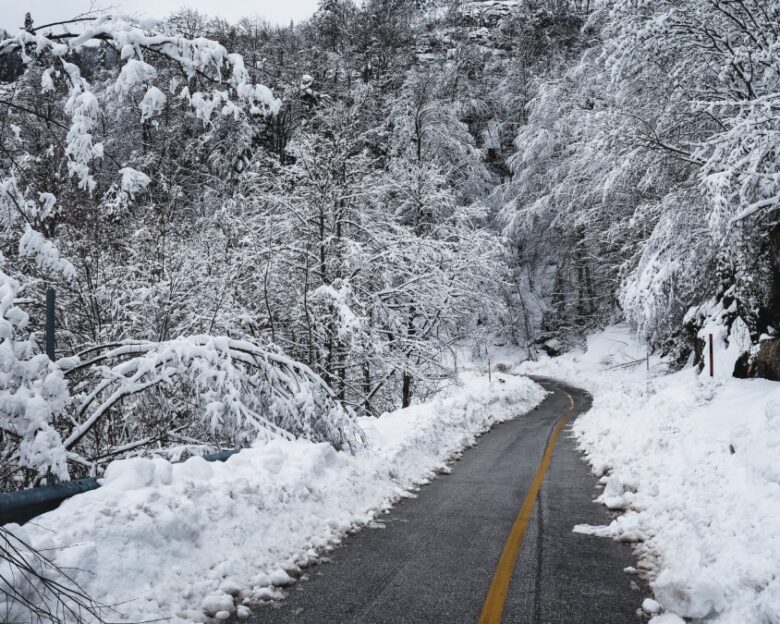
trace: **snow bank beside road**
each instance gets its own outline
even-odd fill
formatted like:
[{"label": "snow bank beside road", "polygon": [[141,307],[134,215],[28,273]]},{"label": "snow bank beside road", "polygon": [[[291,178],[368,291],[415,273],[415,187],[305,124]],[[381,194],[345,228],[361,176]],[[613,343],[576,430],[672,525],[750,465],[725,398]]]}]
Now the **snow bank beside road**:
[{"label": "snow bank beside road", "polygon": [[448,390],[432,402],[389,413],[377,419],[360,419],[369,444],[354,455],[335,451],[331,446],[301,440],[262,442],[229,458],[225,463],[208,463],[198,457],[176,465],[161,459],[129,459],[111,464],[102,488],[67,500],[61,507],[19,530],[34,547],[45,550],[96,600],[115,606],[124,620],[138,621],[169,617],[173,623],[205,621],[207,615],[225,620],[233,611],[246,616],[246,604],[276,595],[303,567],[340,542],[346,532],[367,524],[401,497],[445,468],[447,461],[475,442],[477,436],[495,423],[517,416],[538,404],[546,394],[540,386],[524,378],[495,375],[490,386],[486,378],[465,373],[462,386]]},{"label": "snow bank beside road", "polygon": [[642,568],[650,578],[655,598],[668,613],[651,622],[682,623],[678,616],[720,624],[778,624],[780,616],[780,383],[763,380],[711,379],[690,368],[669,376],[660,360],[651,357],[649,373],[643,360],[645,351],[624,327],[615,327],[589,338],[587,351],[519,366],[520,370],[558,377],[589,389],[594,397],[593,410],[577,419],[573,428],[594,469],[606,486],[599,500],[613,510],[626,510],[608,527],[577,527],[584,531],[637,543]]}]

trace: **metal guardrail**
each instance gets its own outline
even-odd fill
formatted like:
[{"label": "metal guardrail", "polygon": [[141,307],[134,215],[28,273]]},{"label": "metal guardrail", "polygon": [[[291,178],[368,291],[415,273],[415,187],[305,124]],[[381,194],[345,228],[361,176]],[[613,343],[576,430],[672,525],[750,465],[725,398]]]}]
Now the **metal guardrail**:
[{"label": "metal guardrail", "polygon": [[97,478],[86,478],[79,480],[66,482],[57,485],[43,486],[16,492],[7,493],[0,495],[0,525],[13,522],[21,524],[35,517],[58,507],[61,502],[77,494],[95,489],[100,486]]},{"label": "metal guardrail", "polygon": [[[20,491],[0,494],[0,525],[15,523],[22,524],[44,513],[55,509],[65,500],[78,494],[99,488],[100,484],[98,478],[87,478],[79,480],[70,481],[55,485],[38,487]],[[239,452],[238,450],[224,450],[201,456],[207,461],[216,461],[223,462],[233,455]]]}]

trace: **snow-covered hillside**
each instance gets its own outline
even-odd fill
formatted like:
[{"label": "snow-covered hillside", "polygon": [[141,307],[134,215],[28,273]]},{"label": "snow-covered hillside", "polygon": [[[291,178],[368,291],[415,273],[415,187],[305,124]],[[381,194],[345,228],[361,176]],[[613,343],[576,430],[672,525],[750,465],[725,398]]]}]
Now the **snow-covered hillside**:
[{"label": "snow-covered hillside", "polygon": [[774,623],[780,621],[780,421],[780,383],[759,379],[744,380],[700,374],[693,368],[666,375],[664,362],[655,357],[645,360],[646,352],[624,325],[590,336],[586,350],[519,366],[520,371],[554,376],[590,390],[594,398],[592,411],[578,418],[573,428],[583,450],[605,487],[598,501],[621,513],[609,527],[578,526],[576,530],[636,543],[641,574],[648,576],[655,596],[644,605],[651,612],[660,607],[668,613],[652,621],[658,624],[681,624],[681,617],[718,624]]},{"label": "snow-covered hillside", "polygon": [[[360,420],[369,444],[354,454],[304,440],[260,441],[219,465],[196,457],[175,465],[163,459],[132,458],[110,464],[102,488],[77,496],[22,528],[9,526],[19,538],[49,554],[93,597],[118,610],[109,619],[137,622],[166,617],[177,623],[205,621],[207,615],[226,620],[229,614],[248,615],[247,605],[277,596],[302,570],[340,542],[344,535],[365,525],[441,471],[448,471],[447,464],[493,424],[521,414],[539,403],[546,394],[541,387],[525,378],[495,374],[491,384],[483,374],[464,373],[461,385],[451,387],[431,402]],[[9,612],[4,600],[8,590],[0,582],[0,614]],[[5,562],[0,565],[0,578],[14,578]],[[17,590],[34,596],[35,587],[20,585]]]}]

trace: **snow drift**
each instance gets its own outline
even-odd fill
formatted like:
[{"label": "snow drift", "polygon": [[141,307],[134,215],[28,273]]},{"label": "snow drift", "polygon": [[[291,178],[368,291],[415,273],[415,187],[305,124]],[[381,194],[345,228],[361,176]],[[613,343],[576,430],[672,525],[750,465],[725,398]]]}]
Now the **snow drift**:
[{"label": "snow drift", "polygon": [[[179,624],[248,614],[248,606],[276,596],[306,566],[339,543],[345,534],[367,524],[438,471],[493,424],[521,414],[539,403],[546,392],[528,379],[495,375],[491,384],[485,378],[466,373],[462,386],[450,388],[432,402],[360,420],[368,444],[353,454],[337,451],[331,445],[303,440],[261,440],[224,462],[211,464],[197,456],[177,465],[160,458],[119,460],[108,467],[101,489],[77,496],[22,528],[11,526],[19,538],[52,555],[54,564],[67,571],[92,597],[118,610],[111,620],[142,621],[166,617]],[[0,602],[0,613],[10,608]]]},{"label": "snow drift", "polygon": [[[667,612],[650,620],[655,624],[681,624],[683,617],[715,624],[767,624],[780,622],[780,518],[780,383],[759,379],[741,380],[723,376],[712,379],[693,368],[667,375],[663,361],[647,355],[627,328],[621,325],[590,337],[586,351],[520,366],[521,371],[542,373],[566,379],[593,392],[593,409],[575,421],[574,431],[593,468],[605,487],[598,500],[614,511],[625,511],[606,527],[579,526],[576,530],[634,543],[640,570],[650,580],[656,601]],[[726,346],[718,343],[716,366],[731,357]]]}]

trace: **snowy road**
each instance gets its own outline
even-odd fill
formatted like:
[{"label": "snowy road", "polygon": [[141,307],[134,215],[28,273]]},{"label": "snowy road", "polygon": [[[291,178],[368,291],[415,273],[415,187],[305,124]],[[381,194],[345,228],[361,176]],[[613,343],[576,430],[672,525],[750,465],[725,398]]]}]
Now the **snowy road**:
[{"label": "snowy road", "polygon": [[[365,530],[350,538],[332,554],[331,563],[307,569],[308,579],[296,584],[282,604],[255,609],[249,623],[340,623],[371,624],[496,622],[481,617],[496,568],[521,505],[533,483],[551,433],[573,400],[571,419],[591,406],[588,394],[557,382],[539,380],[552,394],[533,412],[494,427],[453,466],[453,471],[424,487],[417,498],[401,502],[383,520],[385,529]],[[594,502],[596,481],[580,458],[566,427],[559,438],[522,543],[503,610],[503,622],[545,624],[625,624],[639,620],[635,613],[644,595],[622,570],[633,563],[629,546],[570,532],[574,524],[608,524],[608,511]]]}]

